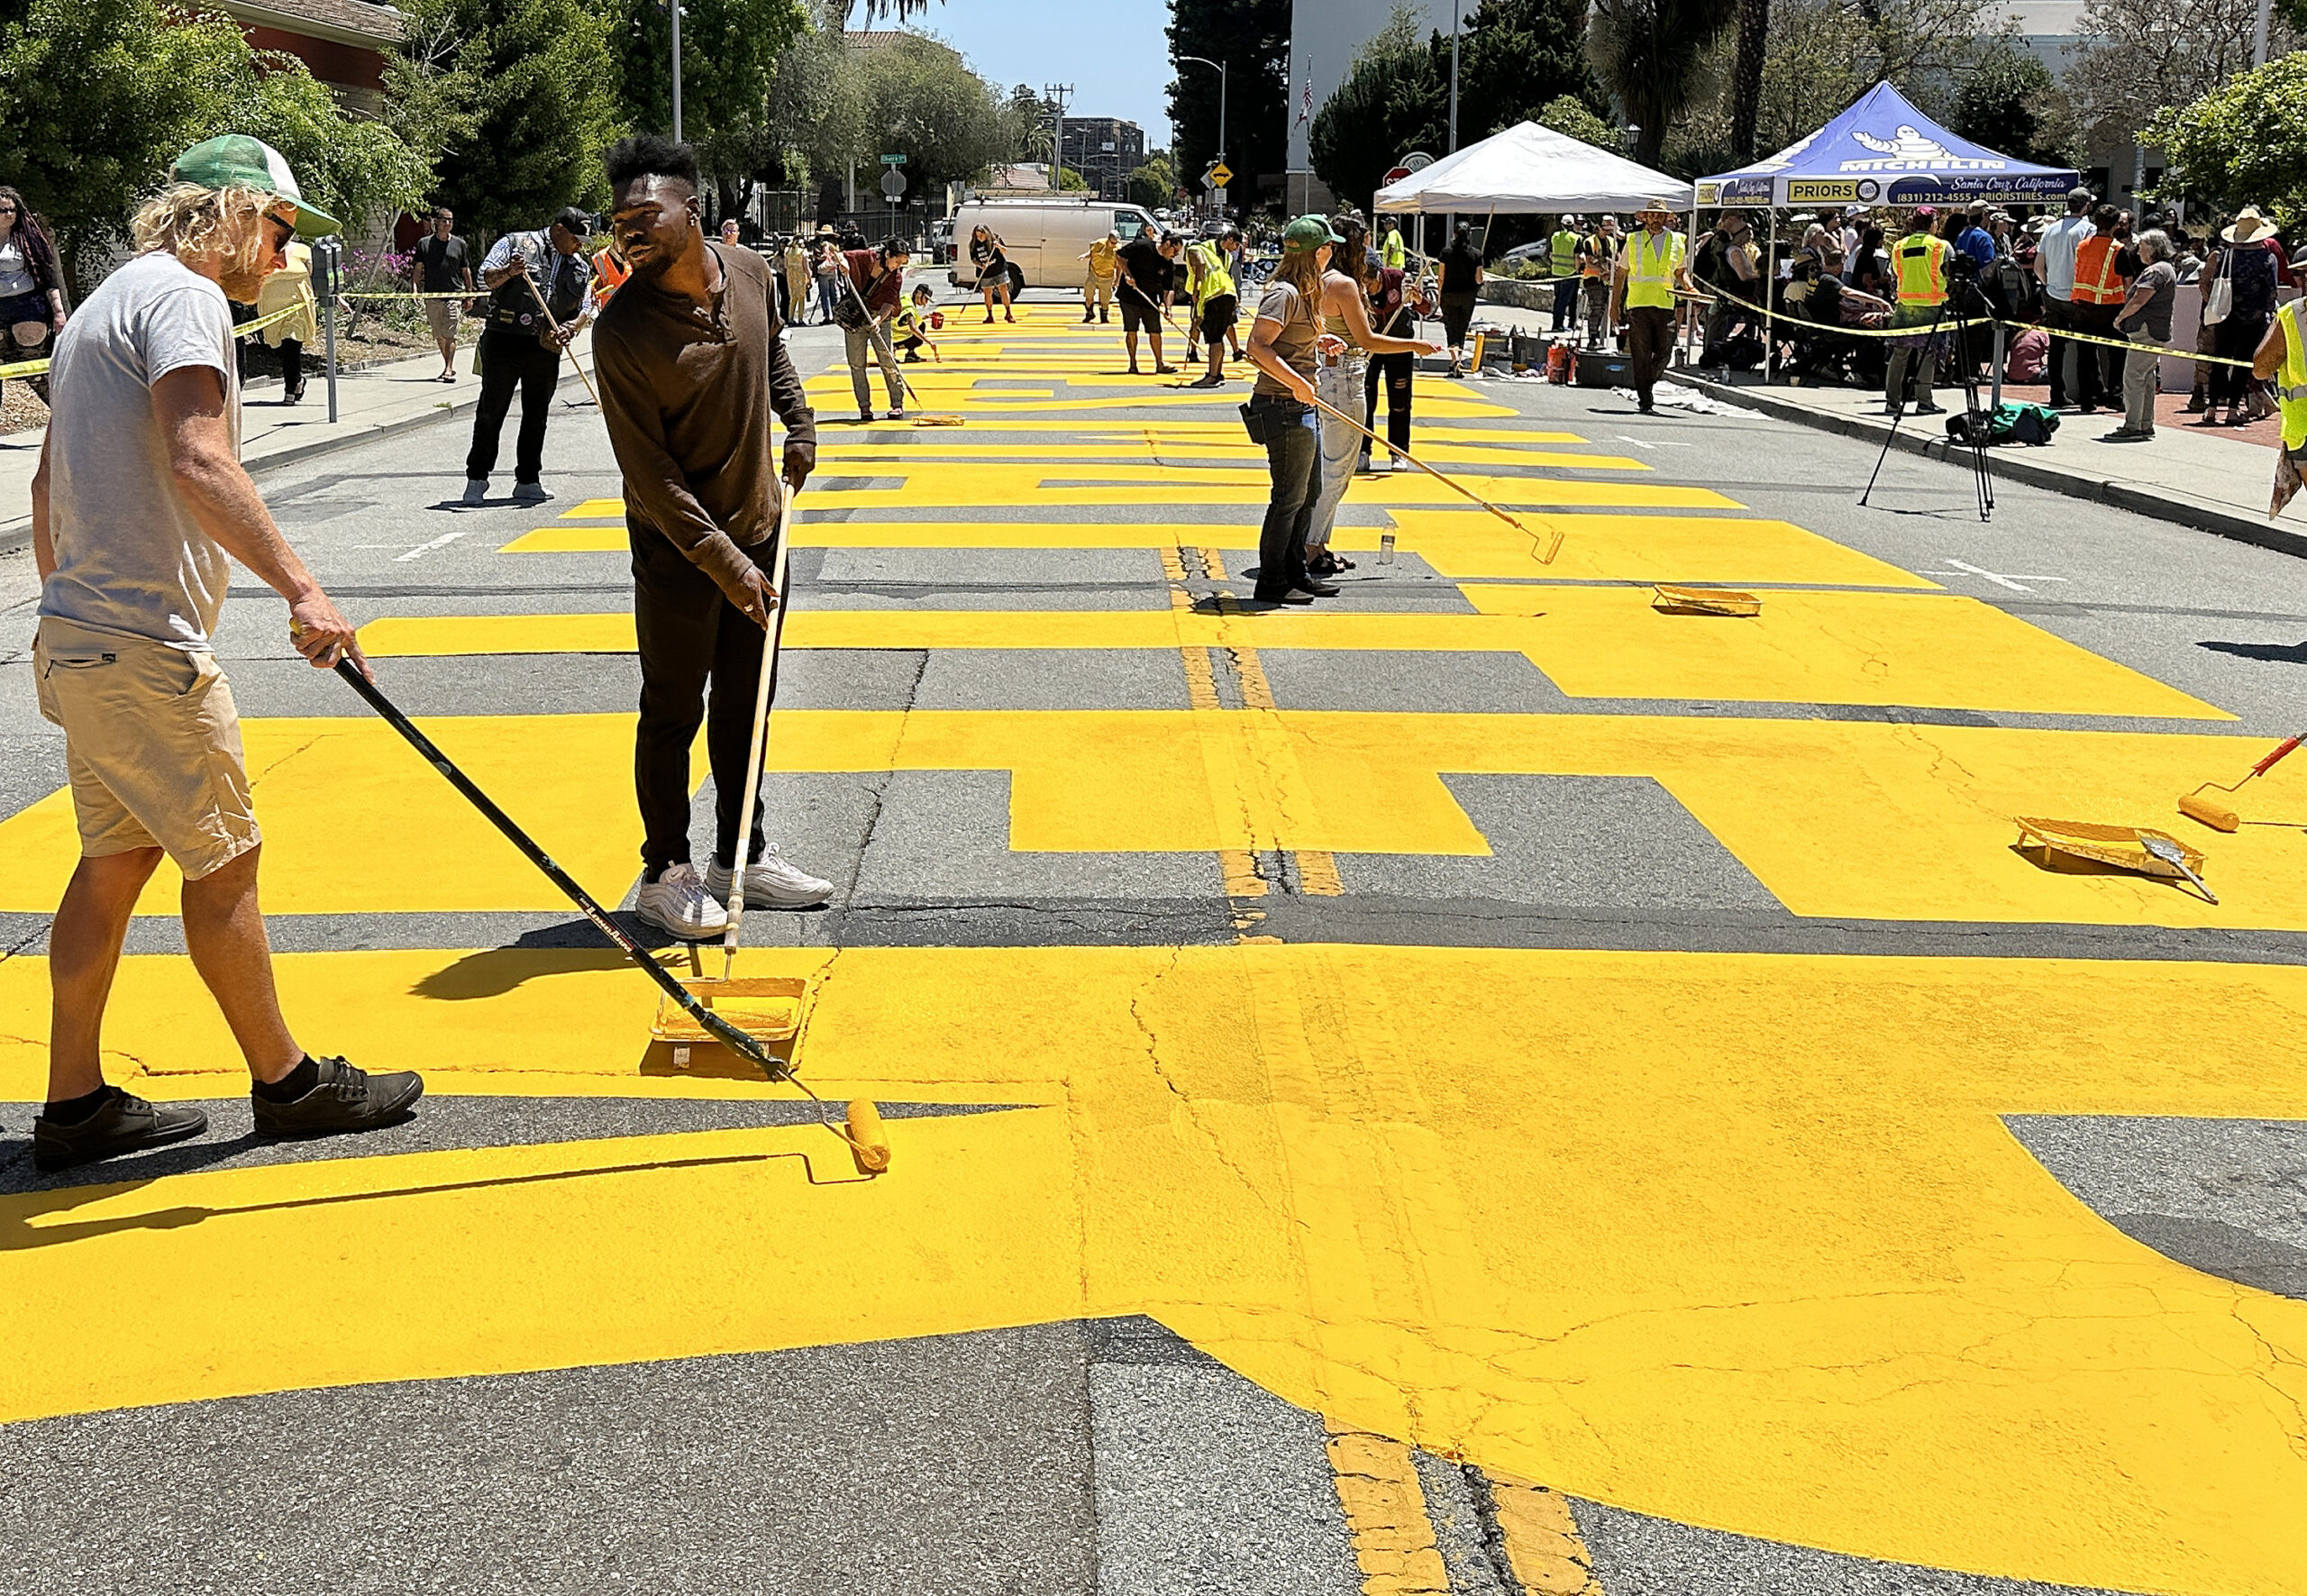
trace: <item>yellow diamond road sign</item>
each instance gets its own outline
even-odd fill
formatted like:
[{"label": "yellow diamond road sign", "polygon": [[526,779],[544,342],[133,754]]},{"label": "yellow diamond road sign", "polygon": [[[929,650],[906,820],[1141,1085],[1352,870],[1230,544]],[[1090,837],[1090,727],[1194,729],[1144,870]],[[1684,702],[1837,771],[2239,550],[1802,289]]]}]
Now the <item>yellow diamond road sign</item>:
[{"label": "yellow diamond road sign", "polygon": [[1215,187],[1223,187],[1227,186],[1233,174],[1223,163],[1213,164],[1207,173],[1208,181]]}]

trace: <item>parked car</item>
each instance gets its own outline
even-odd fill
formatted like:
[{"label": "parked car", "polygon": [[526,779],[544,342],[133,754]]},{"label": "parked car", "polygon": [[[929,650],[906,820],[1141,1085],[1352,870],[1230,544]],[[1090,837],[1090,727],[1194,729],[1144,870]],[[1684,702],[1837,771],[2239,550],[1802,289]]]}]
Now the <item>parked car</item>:
[{"label": "parked car", "polygon": [[1029,287],[1079,288],[1087,278],[1087,262],[1081,257],[1110,230],[1126,244],[1155,224],[1143,207],[1088,199],[1005,197],[967,201],[959,208],[952,221],[953,258],[947,281],[956,287],[976,288],[978,280],[966,251],[974,228],[982,223],[1001,239],[1008,262],[1013,293]]},{"label": "parked car", "polygon": [[950,217],[933,223],[931,237],[933,264],[950,264],[953,260],[953,223]]}]

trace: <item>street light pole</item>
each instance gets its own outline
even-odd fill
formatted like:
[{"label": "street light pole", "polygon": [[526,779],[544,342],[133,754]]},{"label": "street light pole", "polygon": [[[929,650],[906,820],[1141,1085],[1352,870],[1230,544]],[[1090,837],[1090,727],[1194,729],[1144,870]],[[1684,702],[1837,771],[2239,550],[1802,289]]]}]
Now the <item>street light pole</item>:
[{"label": "street light pole", "polygon": [[[1182,56],[1177,58],[1180,63],[1191,63],[1209,66],[1220,72],[1220,114],[1218,126],[1217,157],[1222,162],[1226,155],[1226,126],[1229,68],[1226,63],[1197,57]],[[1225,192],[1222,187],[1218,192],[1221,196]],[[1218,203],[1222,208],[1222,197]]]},{"label": "street light pole", "polygon": [[1458,148],[1460,23],[1463,0],[1453,0],[1453,27],[1451,38],[1451,74],[1448,125],[1448,152],[1454,153]]},{"label": "street light pole", "polygon": [[669,0],[670,22],[671,89],[672,138],[677,143],[683,140],[682,74],[680,29],[680,0]]}]

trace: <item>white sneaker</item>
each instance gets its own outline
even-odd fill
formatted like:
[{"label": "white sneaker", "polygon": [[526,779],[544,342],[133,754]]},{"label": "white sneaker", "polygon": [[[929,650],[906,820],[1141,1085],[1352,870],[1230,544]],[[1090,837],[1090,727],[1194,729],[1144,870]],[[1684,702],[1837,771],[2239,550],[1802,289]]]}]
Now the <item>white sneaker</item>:
[{"label": "white sneaker", "polygon": [[485,503],[488,486],[488,479],[467,479],[460,502],[465,506],[480,506]]},{"label": "white sneaker", "polygon": [[[749,866],[745,873],[744,904],[749,907],[807,906],[827,901],[833,891],[832,882],[810,876],[782,859],[776,845],[767,846],[760,860]],[[717,903],[725,905],[733,883],[733,871],[710,862],[705,872],[705,887]]]},{"label": "white sneaker", "polygon": [[635,912],[643,921],[676,937],[694,941],[722,935],[727,929],[727,916],[721,901],[708,892],[694,864],[684,862],[667,868],[656,881],[641,884],[636,895]]},{"label": "white sneaker", "polygon": [[554,496],[539,482],[516,483],[512,495],[514,503],[524,505],[542,504],[552,500]]}]

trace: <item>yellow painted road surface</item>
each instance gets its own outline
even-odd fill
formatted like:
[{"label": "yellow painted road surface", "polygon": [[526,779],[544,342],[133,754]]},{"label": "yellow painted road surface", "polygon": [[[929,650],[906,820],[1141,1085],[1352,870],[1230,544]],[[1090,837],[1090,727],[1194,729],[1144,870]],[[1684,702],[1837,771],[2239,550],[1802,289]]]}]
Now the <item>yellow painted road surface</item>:
[{"label": "yellow painted road surface", "polygon": [[[1416,476],[1357,482],[1338,546],[1422,560],[1449,606],[1389,609],[1382,595],[1283,616],[1195,601],[1185,577],[1252,549],[1265,483],[1215,395],[1109,377],[1110,333],[1060,314],[949,343],[946,369],[911,368],[927,406],[965,415],[962,431],[831,427],[821,472],[898,485],[812,490],[796,534],[804,549],[1151,551],[1142,609],[856,609],[801,595],[788,639],[797,650],[1175,653],[1191,708],[780,710],[769,760],[781,775],[998,772],[1014,854],[1219,856],[1237,915],[1228,944],[748,950],[739,970],[811,983],[799,1066],[820,1093],[978,1108],[894,1123],[895,1170],[868,1181],[820,1127],[718,1131],[269,1164],[0,1194],[0,1422],[276,1391],[829,1345],[1143,1313],[1321,1421],[1368,1591],[1430,1586],[1439,1554],[1400,1523],[1418,1491],[1409,1446],[1491,1470],[1509,1546],[1532,1588],[1590,1588],[1567,1494],[1772,1541],[1979,1573],[2184,1596],[2307,1596],[2307,1303],[2214,1278],[2127,1237],[2055,1180],[2003,1125],[2008,1114],[2307,1119],[2307,967],[2240,962],[1396,946],[1264,934],[1250,898],[1290,880],[1345,907],[1381,862],[1495,857],[1449,777],[1586,777],[1655,782],[1792,917],[1880,925],[2307,931],[2307,760],[2255,784],[2249,814],[2295,820],[2207,839],[2219,906],[2157,880],[2065,867],[2015,847],[2019,814],[2175,824],[2173,795],[2264,752],[2220,707],[1910,571],[1450,384],[1418,401],[1438,455],[1567,542],[1546,567],[1523,535]],[[764,1099],[788,1090],[643,1056],[653,990],[605,951],[459,947],[282,954],[286,1006],[369,1069],[423,1067],[436,1095]],[[275,915],[551,913],[563,900],[378,720],[253,717],[245,728]],[[424,728],[578,877],[613,898],[634,870],[629,715],[427,716]],[[1572,700],[1562,714],[1281,707],[1261,657],[1294,651],[1427,670],[1427,656],[1514,655]],[[105,1038],[113,1079],[156,1099],[211,1099],[241,1090],[231,1040],[187,959],[140,953],[123,964]],[[628,652],[630,613],[502,614],[472,608],[369,622],[381,680],[412,657]],[[77,853],[62,791],[0,819],[0,912],[48,912]],[[44,1090],[45,965],[0,959],[0,1097],[30,1104]],[[600,497],[520,532],[492,561],[595,554],[622,576],[621,503]],[[1764,601],[1752,620],[1659,616],[1641,583],[1750,583]],[[2020,726],[1769,712],[1805,705],[2041,716]],[[177,880],[163,869],[138,913],[172,914]],[[1222,521],[1160,522],[1165,506],[1228,508]],[[1295,860],[1272,884],[1245,861]]]}]

